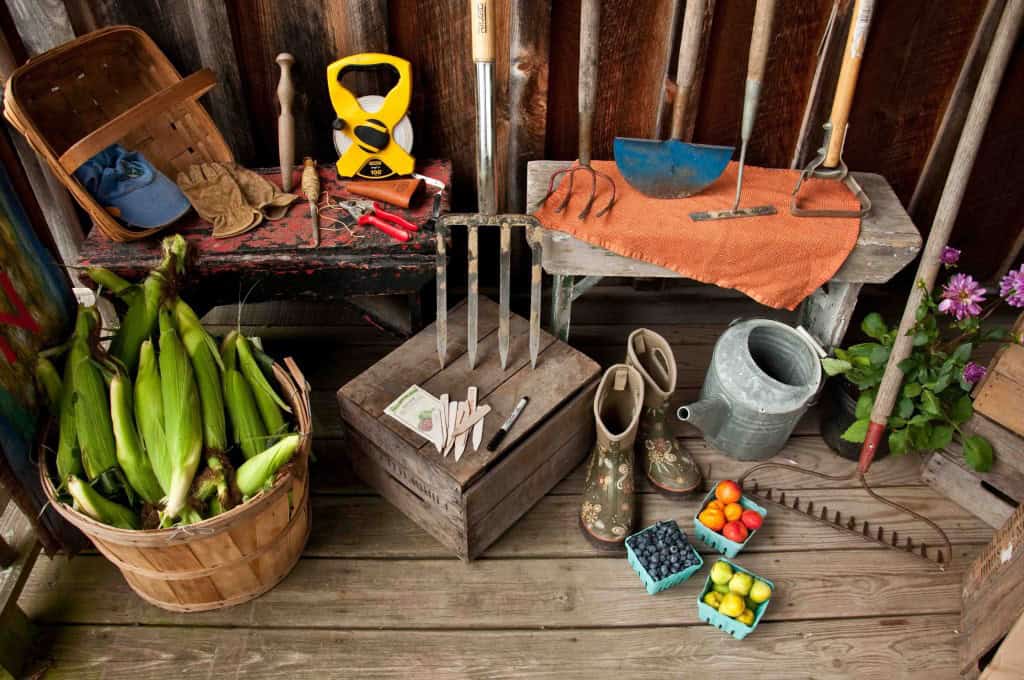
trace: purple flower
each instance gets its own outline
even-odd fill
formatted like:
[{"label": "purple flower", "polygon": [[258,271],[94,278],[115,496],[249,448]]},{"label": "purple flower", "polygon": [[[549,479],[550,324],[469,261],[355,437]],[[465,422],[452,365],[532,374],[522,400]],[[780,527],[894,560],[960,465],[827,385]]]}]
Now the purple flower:
[{"label": "purple flower", "polygon": [[962,375],[964,381],[972,385],[977,384],[985,375],[987,371],[986,367],[983,366],[974,362],[967,362],[964,367]]},{"label": "purple flower", "polygon": [[1017,307],[1024,307],[1024,265],[1018,270],[1012,270],[1003,277],[1000,282],[1000,295],[1010,306]]},{"label": "purple flower", "polygon": [[938,306],[940,312],[953,315],[958,321],[965,318],[978,316],[982,310],[980,305],[984,300],[986,292],[984,288],[968,274],[959,273],[953,275],[942,289],[942,300]]},{"label": "purple flower", "polygon": [[953,248],[945,245],[940,255],[940,260],[947,268],[957,264],[961,254],[961,250]]}]

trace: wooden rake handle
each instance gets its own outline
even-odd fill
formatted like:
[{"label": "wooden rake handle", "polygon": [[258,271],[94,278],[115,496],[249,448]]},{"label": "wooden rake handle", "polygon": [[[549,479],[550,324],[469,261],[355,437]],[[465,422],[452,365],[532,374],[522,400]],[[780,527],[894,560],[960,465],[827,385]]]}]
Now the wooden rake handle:
[{"label": "wooden rake handle", "polygon": [[872,16],[874,10],[875,0],[857,0],[852,23],[849,29],[840,72],[838,79],[829,121],[831,125],[831,135],[823,166],[827,168],[837,167],[840,161],[847,126]]}]

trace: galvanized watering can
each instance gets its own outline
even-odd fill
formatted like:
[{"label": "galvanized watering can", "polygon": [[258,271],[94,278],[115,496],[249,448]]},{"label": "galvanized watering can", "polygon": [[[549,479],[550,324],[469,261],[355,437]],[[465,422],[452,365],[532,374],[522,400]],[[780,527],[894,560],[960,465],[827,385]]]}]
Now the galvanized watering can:
[{"label": "galvanized watering can", "polygon": [[727,329],[716,342],[699,401],[678,408],[678,419],[692,424],[701,430],[708,444],[739,460],[757,460],[771,457],[784,446],[802,415],[815,400],[822,382],[820,358],[824,353],[807,332],[773,320],[753,319],[736,323]]}]

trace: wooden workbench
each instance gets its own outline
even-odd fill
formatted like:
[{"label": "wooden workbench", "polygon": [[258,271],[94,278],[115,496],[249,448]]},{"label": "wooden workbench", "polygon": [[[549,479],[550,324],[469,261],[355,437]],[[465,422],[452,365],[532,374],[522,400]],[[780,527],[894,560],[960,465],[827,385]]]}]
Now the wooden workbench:
[{"label": "wooden workbench", "polygon": [[[855,248],[828,284],[811,295],[801,307],[801,321],[826,348],[838,345],[844,336],[861,288],[866,283],[885,283],[915,257],[921,246],[920,234],[886,180],[880,174],[852,173],[872,201],[873,209],[862,219],[860,234]],[[544,270],[555,277],[553,293],[552,332],[565,340],[569,335],[572,302],[603,277],[638,277],[681,278],[677,272],[649,263],[620,255],[557,230],[541,229]],[[551,174],[572,165],[574,161],[533,161],[528,164],[527,189],[527,205],[531,209],[545,197]]]},{"label": "wooden workbench", "polygon": [[[322,301],[349,300],[358,296],[416,296],[434,277],[436,247],[433,232],[419,232],[403,244],[373,228],[356,227],[350,232],[330,223],[326,216],[321,217],[321,246],[310,248],[311,227],[308,202],[303,199],[295,202],[284,219],[265,223],[242,235],[227,239],[213,239],[210,225],[193,213],[176,229],[188,239],[195,259],[188,270],[193,284],[189,299],[198,310],[206,310],[218,305],[236,303],[246,297],[248,302],[305,298]],[[79,265],[101,265],[128,279],[138,279],[161,260],[160,237],[132,243],[116,243],[94,229],[82,245]],[[447,161],[424,161],[416,171],[446,184],[441,210],[447,212],[450,192],[451,163]],[[345,192],[345,182],[338,180],[333,165],[320,165],[321,187],[336,201],[360,197]],[[429,217],[434,189],[429,185],[409,210],[387,208],[419,225]],[[279,172],[266,171],[266,177],[280,187]]]}]

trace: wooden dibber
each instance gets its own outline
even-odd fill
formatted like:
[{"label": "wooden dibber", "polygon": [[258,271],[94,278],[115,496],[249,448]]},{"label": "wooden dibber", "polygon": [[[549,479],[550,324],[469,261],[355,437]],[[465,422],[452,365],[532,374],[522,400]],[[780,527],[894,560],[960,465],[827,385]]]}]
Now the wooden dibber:
[{"label": "wooden dibber", "polygon": [[279,158],[282,189],[286,192],[291,192],[293,186],[294,146],[294,119],[292,111],[292,106],[294,98],[294,87],[291,74],[291,67],[294,62],[294,57],[288,53],[281,53],[275,58],[281,69],[277,92],[280,108],[278,127]]},{"label": "wooden dibber", "polygon": [[317,248],[320,244],[320,237],[318,203],[320,192],[320,183],[316,163],[312,158],[307,156],[304,160],[301,178],[301,188],[303,196],[309,201],[312,233],[312,247]]}]

